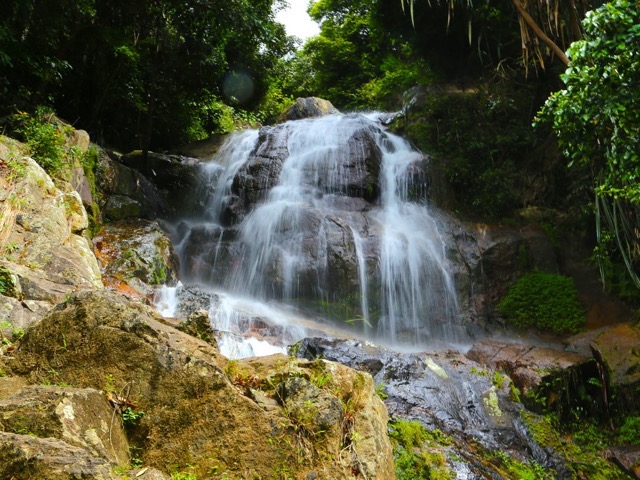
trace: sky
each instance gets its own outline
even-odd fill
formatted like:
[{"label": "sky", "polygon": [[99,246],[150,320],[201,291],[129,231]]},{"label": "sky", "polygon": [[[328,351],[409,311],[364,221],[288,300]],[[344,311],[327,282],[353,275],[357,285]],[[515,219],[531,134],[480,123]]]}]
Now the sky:
[{"label": "sky", "polygon": [[288,35],[293,35],[302,39],[304,41],[309,37],[319,34],[319,29],[318,24],[311,20],[306,11],[310,0],[288,0],[289,7],[285,10],[278,12],[276,16],[277,21],[284,24]]}]

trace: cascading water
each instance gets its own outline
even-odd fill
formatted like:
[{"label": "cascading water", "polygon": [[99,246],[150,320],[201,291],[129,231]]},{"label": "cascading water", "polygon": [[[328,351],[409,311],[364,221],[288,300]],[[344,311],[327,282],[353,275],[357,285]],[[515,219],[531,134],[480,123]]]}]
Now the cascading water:
[{"label": "cascading water", "polygon": [[208,186],[206,208],[199,218],[186,220],[176,228],[183,279],[263,301],[277,301],[342,322],[361,325],[360,332],[391,344],[405,343],[422,346],[434,339],[450,342],[462,341],[455,290],[446,255],[446,242],[433,209],[425,202],[425,158],[400,137],[385,132],[374,118],[357,115],[332,115],[319,118],[294,121],[230,137],[217,157],[204,168],[203,184]]}]

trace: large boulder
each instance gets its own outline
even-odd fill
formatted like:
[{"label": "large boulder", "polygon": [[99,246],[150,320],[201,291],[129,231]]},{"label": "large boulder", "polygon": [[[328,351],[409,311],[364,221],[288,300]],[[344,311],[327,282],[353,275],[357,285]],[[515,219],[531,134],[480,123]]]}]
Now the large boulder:
[{"label": "large boulder", "polygon": [[160,216],[166,216],[177,203],[170,201],[143,173],[123,164],[120,156],[114,153],[107,154],[101,151],[98,158],[98,174],[96,180],[97,186],[102,195],[102,201],[101,208],[105,219],[113,221],[135,217],[154,219]]},{"label": "large boulder", "polygon": [[129,448],[120,417],[114,414],[114,407],[109,405],[103,393],[92,389],[81,389],[52,386],[31,386],[23,389],[17,394],[5,400],[0,400],[0,429],[6,432],[42,437],[58,438],[70,445],[82,448],[93,456],[104,458],[114,465],[125,465],[129,463]]},{"label": "large boulder", "polygon": [[79,194],[71,189],[62,190],[56,186],[48,174],[32,159],[21,154],[20,144],[3,139],[8,146],[0,155],[9,155],[0,159],[9,166],[0,171],[0,249],[3,253],[0,263],[0,306],[0,324],[8,323],[14,328],[23,328],[36,319],[47,309],[75,290],[102,287],[100,271],[90,243],[85,237],[88,221]]},{"label": "large boulder", "polygon": [[316,117],[338,113],[340,112],[328,101],[317,97],[307,97],[305,98],[298,98],[293,105],[287,108],[280,116],[279,121],[282,122],[289,120],[300,120],[300,119]]},{"label": "large boulder", "polygon": [[[302,478],[351,479],[354,471],[360,471],[370,479],[392,479],[393,475],[390,446],[386,433],[386,411],[375,395],[372,378],[336,364],[320,367],[279,355],[257,363],[229,362],[211,345],[162,323],[156,313],[148,307],[127,301],[124,297],[104,290],[80,293],[58,307],[27,331],[10,364],[11,373],[20,375],[35,383],[64,382],[75,387],[125,392],[122,401],[145,413],[129,434],[130,441],[142,449],[141,458],[145,464],[165,471],[190,468],[194,475],[204,475],[214,469],[233,477],[250,478],[273,478],[274,471]],[[291,377],[304,377],[311,381],[319,375],[320,368],[322,375],[333,375],[337,380],[330,385],[345,405],[351,398],[363,399],[351,413],[355,421],[333,432],[311,434],[300,418],[283,406],[272,402],[280,385]],[[345,434],[352,439],[348,451],[343,451]],[[353,432],[367,439],[356,443]],[[375,440],[376,446],[364,447]],[[264,409],[265,403],[275,408]]]}]

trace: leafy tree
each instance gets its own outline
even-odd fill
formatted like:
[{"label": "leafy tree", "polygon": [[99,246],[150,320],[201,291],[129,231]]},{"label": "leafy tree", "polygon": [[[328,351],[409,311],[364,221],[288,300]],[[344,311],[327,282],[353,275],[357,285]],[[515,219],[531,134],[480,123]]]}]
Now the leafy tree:
[{"label": "leafy tree", "polygon": [[292,48],[282,26],[274,21],[272,5],[283,0],[237,0],[213,3],[208,0],[160,0],[152,2],[116,0],[9,0],[0,23],[0,66],[3,70],[0,83],[0,99],[6,116],[14,105],[23,109],[43,102],[53,107],[64,117],[89,130],[93,137],[126,148],[161,147],[203,136],[218,128],[220,100],[242,109],[256,109],[268,91],[271,74],[279,58]]},{"label": "leafy tree", "polygon": [[552,95],[541,112],[541,118],[550,121],[566,156],[570,162],[590,167],[595,177],[596,208],[599,237],[601,221],[616,238],[618,249],[636,286],[640,287],[640,280],[635,268],[640,258],[640,240],[638,234],[640,215],[640,113],[638,106],[640,99],[640,53],[637,47],[640,43],[640,8],[636,1],[614,0],[589,13],[584,20],[585,38],[572,44],[568,51],[570,66],[562,76],[566,87]]}]

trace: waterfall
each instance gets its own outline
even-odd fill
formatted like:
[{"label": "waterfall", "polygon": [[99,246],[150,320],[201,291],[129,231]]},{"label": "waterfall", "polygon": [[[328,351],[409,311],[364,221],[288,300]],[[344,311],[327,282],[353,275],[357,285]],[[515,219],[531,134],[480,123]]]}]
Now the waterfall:
[{"label": "waterfall", "polygon": [[434,340],[452,342],[463,340],[463,333],[447,251],[448,240],[435,209],[429,205],[425,196],[428,160],[401,138],[385,131],[373,116],[349,115],[332,115],[319,118],[295,121],[231,136],[214,159],[203,168],[204,209],[197,218],[184,219],[176,228],[177,250],[181,258],[183,280],[266,302],[276,301],[323,317],[337,325],[349,324],[361,334],[391,344],[425,345]]}]

